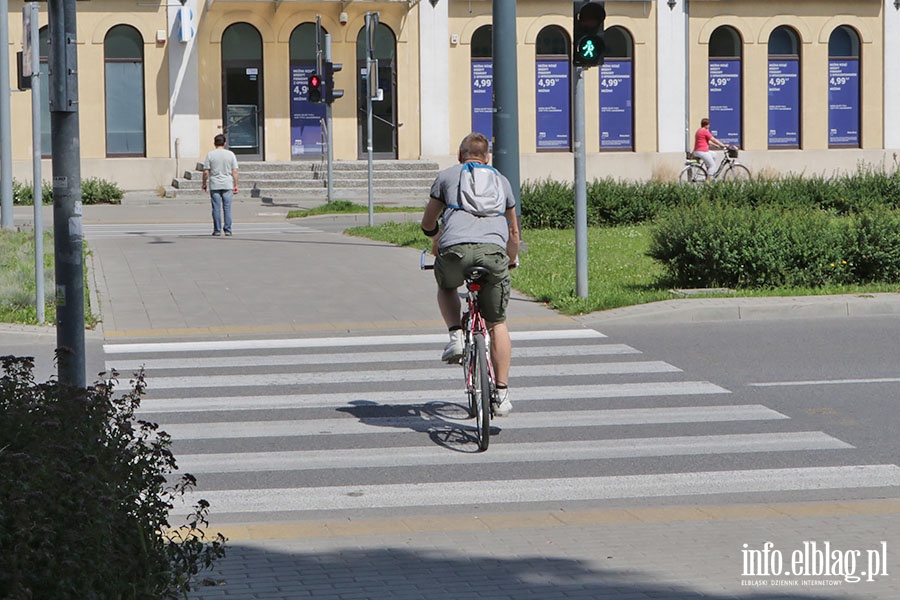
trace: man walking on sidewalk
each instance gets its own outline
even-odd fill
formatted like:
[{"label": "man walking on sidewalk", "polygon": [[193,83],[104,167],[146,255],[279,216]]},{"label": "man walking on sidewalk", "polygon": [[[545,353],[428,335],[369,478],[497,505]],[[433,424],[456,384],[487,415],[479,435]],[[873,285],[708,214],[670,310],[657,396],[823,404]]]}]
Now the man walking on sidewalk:
[{"label": "man walking on sidewalk", "polygon": [[203,168],[202,188],[205,192],[208,188],[212,202],[213,236],[220,236],[223,230],[226,236],[232,235],[232,205],[233,195],[238,192],[238,165],[236,157],[232,151],[225,149],[226,139],[225,135],[219,133],[214,139],[215,149],[209,152],[206,157]]}]

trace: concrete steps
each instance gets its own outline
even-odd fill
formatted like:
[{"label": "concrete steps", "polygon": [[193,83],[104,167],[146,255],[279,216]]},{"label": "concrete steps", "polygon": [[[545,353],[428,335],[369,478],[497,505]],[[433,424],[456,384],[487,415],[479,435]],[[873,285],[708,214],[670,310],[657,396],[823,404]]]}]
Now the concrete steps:
[{"label": "concrete steps", "polygon": [[[249,190],[251,197],[260,198],[265,202],[282,202],[302,200],[325,200],[327,196],[327,171],[324,163],[303,161],[287,162],[256,162],[246,161],[239,164],[241,191]],[[408,161],[378,160],[372,164],[373,196],[381,204],[404,204],[423,205],[428,197],[431,185],[438,171],[438,164],[425,161]],[[333,165],[333,200],[364,201],[368,199],[368,161],[336,161]],[[183,177],[173,180],[171,189],[167,195],[183,200],[207,201],[209,195],[201,190],[202,176],[202,164],[197,164],[194,170],[185,172]]]}]

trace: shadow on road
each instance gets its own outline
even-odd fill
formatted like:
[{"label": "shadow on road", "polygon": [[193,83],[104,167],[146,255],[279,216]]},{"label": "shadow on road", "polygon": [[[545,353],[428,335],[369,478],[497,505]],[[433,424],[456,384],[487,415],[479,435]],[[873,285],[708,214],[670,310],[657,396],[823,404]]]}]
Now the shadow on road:
[{"label": "shadow on road", "polygon": [[[357,418],[362,423],[378,427],[404,428],[427,433],[435,444],[457,452],[470,453],[479,452],[474,421],[469,422],[468,409],[462,404],[447,402],[428,402],[420,404],[402,404],[398,405],[382,404],[366,400],[351,401],[351,406],[338,408],[339,412],[347,413]],[[492,427],[491,432],[493,436],[499,434],[501,430],[497,427]]]}]

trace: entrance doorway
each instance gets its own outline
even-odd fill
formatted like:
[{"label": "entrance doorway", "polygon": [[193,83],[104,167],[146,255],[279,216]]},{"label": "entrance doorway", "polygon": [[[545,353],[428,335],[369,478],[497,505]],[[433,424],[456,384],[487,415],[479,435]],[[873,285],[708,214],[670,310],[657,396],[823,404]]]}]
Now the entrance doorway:
[{"label": "entrance doorway", "polygon": [[223,124],[229,147],[240,159],[253,160],[264,160],[263,62],[262,39],[257,29],[248,23],[237,23],[227,28],[223,35],[222,44],[222,64]]},{"label": "entrance doorway", "polygon": [[[382,89],[382,99],[372,101],[372,122],[373,158],[382,159],[394,159],[398,158],[396,61],[395,56],[396,39],[390,28],[379,23],[376,33],[375,56],[378,60],[378,75],[377,88]],[[363,75],[366,68],[366,47],[365,30],[363,26],[357,38],[357,75],[358,157],[362,159],[368,156],[367,145],[368,141],[367,116],[366,80]]]}]

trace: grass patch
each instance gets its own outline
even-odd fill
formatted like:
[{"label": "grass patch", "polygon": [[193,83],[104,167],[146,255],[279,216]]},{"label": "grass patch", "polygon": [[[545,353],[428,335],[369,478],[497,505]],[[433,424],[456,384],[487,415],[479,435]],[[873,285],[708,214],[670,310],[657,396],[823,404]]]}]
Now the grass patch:
[{"label": "grass patch", "polygon": [[[588,297],[583,299],[576,295],[575,239],[574,230],[542,229],[526,230],[522,236],[528,245],[527,253],[521,256],[521,267],[511,272],[513,288],[565,314],[573,315],[682,297],[670,291],[673,286],[662,265],[648,256],[654,225],[642,224],[629,226],[591,227],[588,232]],[[788,287],[736,290],[726,292],[695,294],[691,297],[754,297],[896,292],[900,286],[887,284],[867,284],[863,285],[831,285],[819,287]],[[358,227],[347,230],[347,234],[419,249],[431,246],[416,223],[391,223],[371,227]]]},{"label": "grass patch", "polygon": [[[36,289],[34,255],[34,239],[32,231],[21,231],[1,230],[0,235],[0,322],[33,325],[38,324],[35,302]],[[51,232],[44,232],[44,307],[46,323],[56,322],[54,267],[54,240]],[[91,312],[88,284],[85,280],[85,325],[89,328],[96,327],[99,318]]]},{"label": "grass patch", "polygon": [[[351,202],[346,200],[336,200],[318,206],[308,210],[293,210],[288,212],[287,218],[298,218],[318,215],[331,214],[353,214],[368,213],[368,206]],[[377,205],[373,207],[373,212],[378,213],[388,213],[421,212],[423,207],[397,206],[383,206]]]}]

